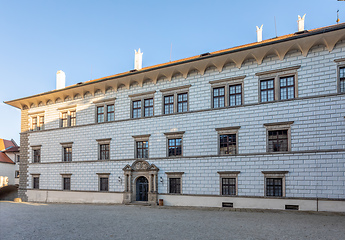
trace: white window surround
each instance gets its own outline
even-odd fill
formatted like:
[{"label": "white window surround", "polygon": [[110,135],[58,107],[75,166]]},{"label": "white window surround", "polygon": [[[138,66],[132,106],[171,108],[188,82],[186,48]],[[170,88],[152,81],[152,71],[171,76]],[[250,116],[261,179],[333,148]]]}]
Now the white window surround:
[{"label": "white window surround", "polygon": [[[181,131],[177,132],[168,132],[163,134],[166,136],[166,156],[169,157],[179,157],[183,156],[184,152],[183,154],[183,136],[185,132],[186,131]],[[173,156],[169,156],[169,139],[181,139],[181,155]]]},{"label": "white window surround", "polygon": [[110,156],[110,143],[112,139],[113,138],[107,138],[103,139],[96,139],[96,140],[98,144],[98,160],[101,160],[101,152],[100,145],[103,145],[108,144],[109,146],[109,159],[104,159],[102,160],[107,160],[111,159]]},{"label": "white window surround", "polygon": [[[71,127],[71,112],[75,112],[76,116],[77,114],[77,110],[76,112],[77,105],[70,105],[72,106],[67,106],[56,109],[59,111],[59,127],[62,128],[63,126],[63,120],[62,118],[64,113],[68,114],[67,115],[67,126],[64,127]],[[76,117],[77,119],[77,116]]]},{"label": "white window surround", "polygon": [[149,159],[149,154],[150,144],[149,139],[151,135],[152,134],[146,134],[144,135],[138,135],[132,136],[134,140],[134,154],[135,158],[138,158],[137,153],[137,142],[148,142],[148,157]]},{"label": "white window surround", "polygon": [[[44,130],[45,115],[45,111],[42,111],[38,112],[30,113],[28,114],[29,118],[29,127],[30,131],[35,131]],[[40,124],[40,118],[43,117],[44,119],[43,125],[41,127]],[[36,119],[36,127],[34,130],[33,123],[34,119]]]},{"label": "white window surround", "polygon": [[345,92],[341,92],[341,87],[340,83],[341,85],[340,78],[340,68],[345,68],[345,58],[341,58],[339,59],[335,59],[334,61],[337,65],[337,92],[339,93],[343,93]]}]

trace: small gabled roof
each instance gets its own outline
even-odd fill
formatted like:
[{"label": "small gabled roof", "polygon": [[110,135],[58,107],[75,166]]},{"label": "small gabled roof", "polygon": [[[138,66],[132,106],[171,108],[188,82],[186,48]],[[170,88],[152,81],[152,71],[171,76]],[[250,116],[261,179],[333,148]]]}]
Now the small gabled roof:
[{"label": "small gabled roof", "polygon": [[0,163],[4,163],[15,164],[4,152],[0,152]]},{"label": "small gabled roof", "polygon": [[[18,145],[16,143],[12,138],[12,140],[8,140],[2,139],[0,137],[0,151],[6,151],[14,147],[17,147],[18,150]],[[12,150],[13,152],[13,149]]]}]

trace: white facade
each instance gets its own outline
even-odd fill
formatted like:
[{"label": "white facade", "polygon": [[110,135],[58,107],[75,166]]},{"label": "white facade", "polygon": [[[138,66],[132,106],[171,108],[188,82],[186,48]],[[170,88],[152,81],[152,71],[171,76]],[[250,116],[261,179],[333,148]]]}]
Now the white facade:
[{"label": "white facade", "polygon": [[[215,65],[207,67],[204,74],[197,70],[190,70],[186,76],[182,74],[173,74],[171,80],[165,77],[158,78],[157,82],[144,80],[142,84],[130,84],[128,88],[120,86],[116,91],[110,88],[82,96],[77,93],[66,100],[52,104],[32,107],[26,111],[31,125],[30,116],[44,115],[44,130],[28,132],[27,177],[28,187],[27,194],[29,201],[72,202],[97,202],[120,203],[124,201],[128,181],[135,185],[136,179],[128,180],[122,169],[127,165],[131,165],[136,161],[135,146],[135,136],[147,136],[149,144],[149,158],[145,159],[149,164],[154,164],[159,170],[153,180],[157,185],[158,198],[168,205],[201,206],[221,207],[223,203],[232,203],[234,208],[261,208],[284,209],[286,205],[298,205],[300,210],[345,211],[345,94],[339,90],[339,68],[345,64],[345,42],[340,39],[331,51],[323,45],[316,45],[308,50],[307,56],[296,50],[289,50],[282,60],[278,55],[267,54],[260,65],[252,58],[245,60],[239,69],[234,62],[225,64],[220,71]],[[260,97],[260,81],[274,78],[279,79],[285,76],[294,76],[295,86],[295,98],[287,100],[278,100],[262,103]],[[242,105],[232,107],[214,108],[212,90],[220,86],[228,86],[236,83],[242,85]],[[269,126],[278,128],[287,125],[289,130],[289,149],[285,152],[268,152],[267,146]],[[188,94],[188,111],[182,113],[164,114],[164,96],[168,93],[180,91]],[[219,134],[225,128],[236,129],[237,139],[237,155],[219,155]],[[132,102],[146,96],[153,97],[154,116],[132,119]],[[182,156],[167,157],[167,140],[172,132],[182,135]],[[236,174],[236,196],[223,196],[221,189],[221,174]],[[97,106],[110,103],[115,105],[115,121],[97,123]],[[282,179],[282,197],[267,197],[266,179],[274,176]],[[174,173],[181,175],[181,194],[169,193],[169,175]],[[110,148],[110,160],[99,160],[99,139],[108,139]],[[76,126],[61,127],[61,113],[76,111]],[[99,192],[99,175],[107,173],[109,181],[109,193]],[[72,162],[63,162],[63,149],[64,143],[72,147]],[[63,191],[63,178],[66,174],[70,176],[70,191]],[[35,164],[33,158],[35,149],[40,149],[40,162]],[[34,176],[39,177],[39,189],[32,189]]]}]

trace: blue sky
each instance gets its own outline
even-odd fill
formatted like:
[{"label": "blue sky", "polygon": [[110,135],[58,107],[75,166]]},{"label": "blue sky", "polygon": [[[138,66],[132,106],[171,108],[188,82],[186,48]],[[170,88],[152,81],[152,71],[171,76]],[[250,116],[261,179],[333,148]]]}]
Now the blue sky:
[{"label": "blue sky", "polygon": [[15,139],[19,145],[20,119],[20,111],[2,102],[49,91],[55,89],[55,78],[57,70],[63,70],[66,74],[66,85],[69,85],[126,71],[133,69],[134,49],[142,48],[143,53],[143,67],[149,66],[169,61],[171,43],[172,45],[172,60],[175,60],[204,53],[232,47],[256,41],[256,26],[263,24],[263,39],[275,38],[274,16],[276,19],[278,36],[297,32],[297,16],[306,13],[305,28],[310,29],[336,24],[336,11],[339,9],[340,22],[345,22],[345,3],[336,0],[242,1],[202,1],[133,1],[98,0],[94,1],[81,0],[55,1],[51,0],[13,1],[0,0],[0,138]]}]

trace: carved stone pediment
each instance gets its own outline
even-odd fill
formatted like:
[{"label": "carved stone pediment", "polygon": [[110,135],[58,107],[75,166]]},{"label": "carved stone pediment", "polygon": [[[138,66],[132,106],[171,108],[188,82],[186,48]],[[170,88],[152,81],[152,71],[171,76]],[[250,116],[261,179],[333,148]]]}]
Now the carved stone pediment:
[{"label": "carved stone pediment", "polygon": [[132,171],[133,170],[131,166],[127,164],[123,169],[123,171]]},{"label": "carved stone pediment", "polygon": [[149,170],[154,171],[159,171],[159,169],[156,165],[152,164],[151,165],[149,169]]}]

